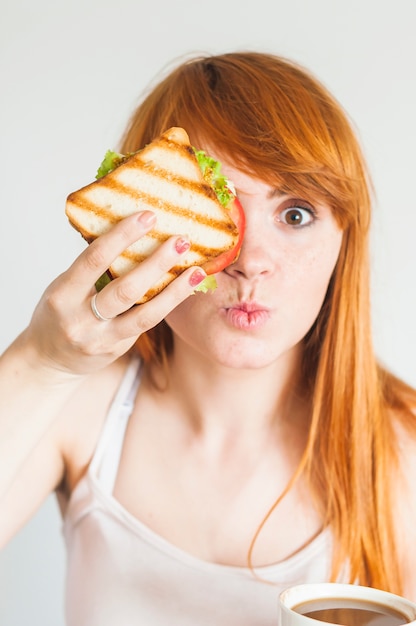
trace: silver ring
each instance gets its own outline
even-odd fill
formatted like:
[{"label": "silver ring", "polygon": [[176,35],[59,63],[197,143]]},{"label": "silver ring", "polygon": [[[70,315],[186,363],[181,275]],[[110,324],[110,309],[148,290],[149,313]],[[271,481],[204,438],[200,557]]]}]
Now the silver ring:
[{"label": "silver ring", "polygon": [[109,321],[113,318],[108,318],[103,316],[99,311],[96,304],[96,300],[98,293],[95,293],[92,297],[90,302],[92,311],[97,320],[102,321]]}]

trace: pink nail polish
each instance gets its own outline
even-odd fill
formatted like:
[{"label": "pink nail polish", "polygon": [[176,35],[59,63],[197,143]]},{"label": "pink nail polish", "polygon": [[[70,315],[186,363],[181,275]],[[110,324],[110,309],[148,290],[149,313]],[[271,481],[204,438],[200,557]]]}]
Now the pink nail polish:
[{"label": "pink nail polish", "polygon": [[192,274],[189,280],[189,284],[193,287],[195,287],[201,283],[205,278],[207,274],[200,269],[196,269]]},{"label": "pink nail polish", "polygon": [[182,254],[189,250],[190,246],[190,242],[186,239],[181,237],[176,240],[175,244],[175,248],[178,253],[178,254]]}]

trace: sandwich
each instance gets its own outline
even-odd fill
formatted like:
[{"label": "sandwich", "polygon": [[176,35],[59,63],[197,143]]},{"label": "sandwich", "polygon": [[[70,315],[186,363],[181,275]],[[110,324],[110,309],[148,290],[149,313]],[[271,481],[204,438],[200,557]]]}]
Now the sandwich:
[{"label": "sandwich", "polygon": [[161,278],[137,303],[143,303],[160,293],[170,282],[189,266],[201,266],[208,275],[202,285],[202,291],[215,286],[215,274],[231,264],[237,257],[241,246],[244,230],[244,214],[231,183],[220,172],[221,165],[203,152],[192,147],[185,129],[172,127],[142,149],[127,156],[108,151],[97,173],[96,180],[69,195],[66,202],[66,214],[70,223],[81,235],[89,243],[110,229],[115,223],[133,213],[147,209],[153,211],[157,218],[154,228],[143,237],[135,242],[113,261],[105,274],[97,284],[97,290],[108,281],[121,276],[148,257],[164,241],[173,235],[187,235],[190,241],[190,249],[181,261]]}]

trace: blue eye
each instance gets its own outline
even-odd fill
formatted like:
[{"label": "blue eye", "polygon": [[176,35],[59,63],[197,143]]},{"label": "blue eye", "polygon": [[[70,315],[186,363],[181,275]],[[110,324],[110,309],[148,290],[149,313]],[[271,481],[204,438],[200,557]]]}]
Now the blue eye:
[{"label": "blue eye", "polygon": [[295,227],[301,227],[306,226],[314,222],[314,212],[311,208],[307,208],[296,206],[292,206],[285,209],[280,213],[279,220],[280,221],[287,225]]}]

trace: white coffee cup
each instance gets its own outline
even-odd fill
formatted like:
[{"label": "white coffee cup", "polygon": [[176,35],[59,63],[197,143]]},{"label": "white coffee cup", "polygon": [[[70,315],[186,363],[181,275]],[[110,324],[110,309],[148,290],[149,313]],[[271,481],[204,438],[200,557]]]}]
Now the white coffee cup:
[{"label": "white coffee cup", "polygon": [[[308,583],[291,587],[282,592],[279,597],[279,626],[317,626],[317,619],[323,624],[350,626],[397,626],[402,623],[416,626],[416,604],[400,596],[377,589],[355,585],[336,583]],[[326,611],[325,615],[320,611]]]}]

